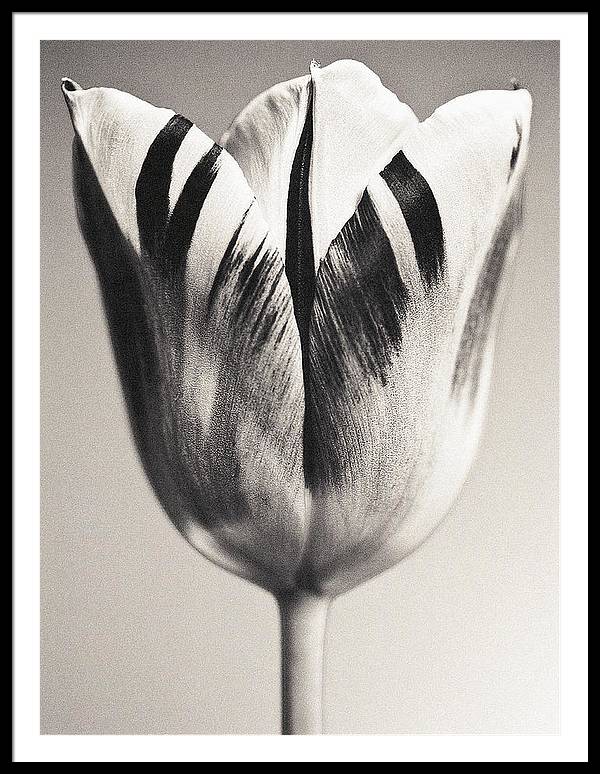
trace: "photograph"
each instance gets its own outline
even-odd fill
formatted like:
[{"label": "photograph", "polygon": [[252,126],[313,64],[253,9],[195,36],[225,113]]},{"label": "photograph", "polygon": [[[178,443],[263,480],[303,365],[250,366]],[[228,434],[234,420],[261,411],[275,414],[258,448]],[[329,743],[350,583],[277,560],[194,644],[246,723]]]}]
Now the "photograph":
[{"label": "photograph", "polygon": [[[560,37],[521,38],[470,36],[397,37],[404,14],[389,14],[399,27],[369,37],[379,14],[365,14],[365,37],[337,36],[313,14],[274,14],[290,39],[221,20],[222,35],[199,36],[204,14],[122,14],[123,21],[148,20],[133,39],[118,29],[120,14],[18,14],[23,24],[39,17],[29,49],[31,75],[14,60],[15,106],[21,71],[31,89],[33,122],[15,118],[13,144],[18,152],[20,125],[32,133],[31,173],[15,166],[15,263],[24,231],[35,230],[27,283],[34,296],[30,430],[12,424],[18,488],[23,460],[36,466],[29,482],[31,505],[16,497],[12,518],[29,532],[27,587],[15,576],[15,590],[34,603],[26,637],[34,649],[16,654],[26,608],[15,599],[15,669],[28,653],[30,689],[14,680],[17,761],[585,760],[551,751],[574,726],[563,706],[578,685],[564,659],[586,661],[563,635],[572,557],[563,547],[564,531],[584,522],[588,504],[565,505],[563,356],[572,355],[563,300],[587,251],[563,247],[568,213],[586,208],[586,187],[565,206],[565,93],[570,48]],[[15,341],[14,409],[24,402],[19,373],[25,350]],[[36,203],[27,225],[18,188],[27,177]],[[24,701],[37,751],[23,752]],[[35,445],[23,458],[18,445],[27,437]],[[272,14],[231,14],[257,22]],[[581,435],[582,474],[588,446]],[[546,758],[533,757],[547,738]],[[584,413],[587,390],[575,402]]]},{"label": "photograph", "polygon": [[[284,733],[543,733],[557,729],[557,499],[559,46],[551,42],[242,41],[158,42],[47,41],[41,48],[42,165],[42,730],[47,733],[276,733],[278,726],[278,657],[282,659],[281,727]],[[191,545],[230,574],[195,556],[164,515]],[[277,606],[282,624],[280,657]]]}]

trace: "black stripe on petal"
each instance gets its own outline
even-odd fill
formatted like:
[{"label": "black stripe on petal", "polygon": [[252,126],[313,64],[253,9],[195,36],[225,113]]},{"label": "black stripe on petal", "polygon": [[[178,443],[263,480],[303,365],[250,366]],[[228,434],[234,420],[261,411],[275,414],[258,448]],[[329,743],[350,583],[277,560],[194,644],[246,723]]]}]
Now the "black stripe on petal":
[{"label": "black stripe on petal", "polygon": [[440,214],[435,197],[428,183],[418,170],[414,168],[401,150],[380,173],[400,206],[412,238],[417,262],[424,285],[430,289],[443,275],[445,259],[444,250],[444,237]]},{"label": "black stripe on petal", "polygon": [[315,303],[315,342],[327,352],[328,370],[335,386],[340,387],[344,379],[345,365],[348,361],[359,365],[364,376],[377,378],[384,385],[393,352],[399,348],[402,337],[402,325],[405,315],[408,293],[399,273],[395,256],[387,236],[379,220],[369,194],[365,192],[354,215],[345,225],[330,247],[328,253],[319,270]]},{"label": "black stripe on petal", "polygon": [[[310,362],[308,354],[310,322],[315,290],[315,277],[313,239],[309,195],[309,183],[313,136],[313,88],[310,82],[306,119],[292,165],[288,192],[285,269],[291,293],[295,318],[300,337],[302,356],[305,405],[308,406],[310,398]],[[310,463],[310,450],[312,446],[312,433],[308,420],[308,408],[305,412],[303,442],[304,446],[305,466]]]},{"label": "black stripe on petal", "polygon": [[188,178],[176,203],[166,229],[164,240],[161,246],[161,252],[167,257],[174,271],[179,271],[184,263],[190,246],[200,212],[219,170],[219,159],[222,149],[218,144],[213,144],[212,148],[198,163]]},{"label": "black stripe on petal", "polygon": [[247,211],[231,240],[220,263],[208,300],[208,317],[215,317],[223,321],[223,335],[231,338],[239,352],[249,353],[259,350],[272,335],[276,336],[275,345],[282,339],[291,317],[291,302],[281,283],[284,267],[278,251],[266,244],[266,236],[255,248],[250,249],[243,242],[241,234],[247,215]]},{"label": "black stripe on petal", "polygon": [[307,405],[311,434],[311,448],[305,450],[305,466],[309,482],[314,485],[321,481],[336,482],[348,474],[344,453],[345,444],[343,423],[340,418],[352,412],[352,403],[358,403],[371,388],[373,380],[386,384],[394,353],[399,351],[408,301],[408,292],[399,274],[395,254],[380,222],[369,194],[365,192],[355,213],[332,243],[318,273],[313,314],[311,320],[310,364],[310,401]]},{"label": "black stripe on petal", "polygon": [[313,136],[313,100],[312,85],[309,85],[310,92],[306,117],[303,129],[295,155],[291,171],[288,193],[285,269],[291,291],[295,315],[300,335],[303,353],[307,348],[309,324],[314,295],[315,276],[312,227],[309,203],[309,181]]},{"label": "black stripe on petal", "polygon": [[519,156],[521,148],[522,142],[522,129],[521,125],[517,122],[515,126],[517,135],[517,142],[513,149],[511,154],[510,165],[510,171],[508,177],[509,180],[516,167],[517,160]]},{"label": "black stripe on petal", "polygon": [[169,217],[170,205],[169,194],[175,157],[185,137],[193,125],[188,119],[175,114],[158,134],[149,149],[137,180],[135,192],[138,228],[142,253],[151,258],[150,264],[154,266],[164,278],[176,281],[181,275],[201,210],[218,173],[222,148],[216,144],[202,157],[190,174]]},{"label": "black stripe on petal", "polygon": [[166,228],[169,212],[169,193],[174,159],[186,135],[192,126],[192,122],[180,115],[174,115],[158,134],[149,148],[138,178],[135,191],[138,228],[142,250],[147,253],[153,253]]}]

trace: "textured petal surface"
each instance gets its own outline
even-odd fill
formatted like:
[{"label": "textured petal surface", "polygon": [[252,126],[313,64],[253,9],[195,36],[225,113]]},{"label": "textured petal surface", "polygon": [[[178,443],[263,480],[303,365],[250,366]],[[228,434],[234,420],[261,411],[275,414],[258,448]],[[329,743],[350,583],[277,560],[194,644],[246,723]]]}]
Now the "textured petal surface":
[{"label": "textured petal surface", "polygon": [[343,60],[321,68],[313,62],[309,76],[280,84],[260,95],[239,115],[221,141],[239,163],[254,191],[280,246],[285,246],[288,191],[294,158],[307,117],[311,122],[312,141],[309,198],[311,210],[315,268],[326,253],[330,243],[355,211],[361,196],[371,177],[382,169],[400,147],[400,138],[405,131],[418,123],[413,111],[384,86],[376,75],[360,62]]},{"label": "textured petal surface", "polygon": [[219,142],[236,160],[245,174],[269,225],[273,238],[281,251],[285,250],[287,227],[287,200],[293,162],[306,119],[310,93],[310,76],[304,76],[275,86],[257,97],[241,112]]},{"label": "textured petal surface", "polygon": [[112,89],[81,89],[69,81],[63,87],[76,130],[75,170],[80,222],[98,272],[133,430],[146,471],[170,517],[195,546],[222,565],[274,591],[297,586],[335,596],[399,561],[422,542],[448,511],[470,467],[481,428],[505,275],[518,243],[531,102],[526,90],[479,92],[450,101],[422,123],[362,64],[344,60],[270,89],[246,107],[217,145],[183,117]]},{"label": "textured petal surface", "polygon": [[524,154],[527,146],[531,109],[531,97],[525,89],[500,91],[482,91],[459,97],[442,106],[405,136],[402,149],[409,162],[420,171],[433,191],[443,223],[449,282],[455,287],[473,280],[477,275],[492,233],[503,213],[511,179],[522,177]]},{"label": "textured petal surface", "polygon": [[337,594],[402,559],[428,535],[449,509],[471,464],[482,422],[502,280],[518,241],[522,187],[531,107],[528,93],[518,92],[482,92],[453,101],[403,136],[402,147],[370,182],[355,212],[332,243],[317,275],[310,329],[310,352],[305,449],[305,467],[312,493],[309,537],[300,576],[303,584]]},{"label": "textured petal surface", "polygon": [[134,434],[147,473],[168,514],[194,545],[220,564],[270,588],[288,585],[300,553],[304,519],[304,480],[302,470],[302,425],[304,409],[300,345],[283,261],[253,195],[235,161],[184,118],[111,89],[69,90],[64,93],[70,106],[77,135],[75,143],[75,180],[80,224],[97,269]]},{"label": "textured petal surface", "polygon": [[410,107],[400,102],[396,95],[383,86],[378,76],[363,64],[352,60],[342,60],[323,68],[312,67],[314,94],[313,131],[314,136],[310,188],[310,199],[313,216],[314,253],[317,263],[324,258],[332,241],[355,211],[370,179],[382,169],[401,147],[401,137],[419,122]]}]

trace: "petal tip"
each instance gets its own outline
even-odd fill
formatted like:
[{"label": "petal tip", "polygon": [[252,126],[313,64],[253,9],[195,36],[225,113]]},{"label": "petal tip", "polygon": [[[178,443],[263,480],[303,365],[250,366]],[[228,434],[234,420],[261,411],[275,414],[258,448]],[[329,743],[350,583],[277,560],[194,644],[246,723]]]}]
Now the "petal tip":
[{"label": "petal tip", "polygon": [[78,91],[83,89],[78,83],[71,79],[67,77],[63,77],[61,80],[61,88],[63,93],[66,96],[73,92]]},{"label": "petal tip", "polygon": [[76,82],[69,78],[65,77],[61,79],[61,89],[72,118],[73,118],[73,112],[75,99],[74,99],[77,92],[82,91],[82,87]]},{"label": "petal tip", "polygon": [[530,91],[519,83],[518,86],[514,90],[515,95],[521,100],[521,113],[524,121],[529,122],[531,119],[531,115],[533,107],[533,99]]},{"label": "petal tip", "polygon": [[518,96],[522,98],[529,106],[531,106],[532,100],[531,94],[527,88],[527,87],[523,85],[522,81],[516,78],[512,78],[510,82],[511,86],[511,90],[518,93]]}]

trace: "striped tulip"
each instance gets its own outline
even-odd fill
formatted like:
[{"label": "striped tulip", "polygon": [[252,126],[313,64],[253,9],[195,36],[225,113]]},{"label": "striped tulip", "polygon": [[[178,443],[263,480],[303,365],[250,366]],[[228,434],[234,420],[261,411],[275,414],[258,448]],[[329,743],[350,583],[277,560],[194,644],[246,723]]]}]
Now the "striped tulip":
[{"label": "striped tulip", "polygon": [[309,75],[273,87],[247,105],[217,145],[187,119],[112,88],[83,89],[67,78],[62,87],[75,126],[74,179],[80,226],[96,267],[134,437],[146,472],[165,511],[190,543],[211,560],[274,593],[282,611],[284,732],[302,733],[319,731],[322,640],[328,600],[404,559],[429,535],[451,507],[471,463],[481,429],[504,274],[517,246],[531,107],[527,90],[481,91],[451,100],[423,123],[361,63],[342,60],[322,69],[313,62]]}]

